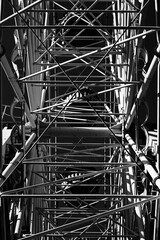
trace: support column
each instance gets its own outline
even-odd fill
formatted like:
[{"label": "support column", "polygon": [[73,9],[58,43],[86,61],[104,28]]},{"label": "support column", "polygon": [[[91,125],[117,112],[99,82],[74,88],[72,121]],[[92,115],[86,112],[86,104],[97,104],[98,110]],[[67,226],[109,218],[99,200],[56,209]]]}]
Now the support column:
[{"label": "support column", "polygon": [[160,169],[160,121],[159,123],[160,119],[160,55],[159,57],[159,61],[157,71],[157,166],[159,172]]},{"label": "support column", "polygon": [[8,207],[7,200],[6,198],[2,198],[0,195],[0,233],[1,239],[6,240],[11,239],[10,232],[9,230],[10,226],[8,214]]},{"label": "support column", "polygon": [[[158,174],[160,171],[160,121],[159,123],[160,119],[160,53],[158,54],[157,52],[157,56],[159,61],[157,69],[157,166]],[[155,214],[156,218],[154,220],[154,240],[158,239],[159,237],[159,227],[160,211],[159,213],[160,202],[158,199],[155,203]]]},{"label": "support column", "polygon": [[[3,165],[2,162],[2,117],[0,117],[0,173],[2,170]],[[0,116],[2,116],[2,72],[0,68],[0,79],[1,77],[0,82]],[[4,48],[0,46],[0,61],[1,59],[1,58],[4,54]],[[1,1],[0,3],[0,8],[1,6]]]}]

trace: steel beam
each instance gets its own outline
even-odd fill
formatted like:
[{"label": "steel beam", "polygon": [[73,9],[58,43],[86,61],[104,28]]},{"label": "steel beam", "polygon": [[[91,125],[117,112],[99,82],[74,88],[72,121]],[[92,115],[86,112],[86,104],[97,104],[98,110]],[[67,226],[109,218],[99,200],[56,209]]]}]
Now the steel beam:
[{"label": "steel beam", "polygon": [[77,60],[82,59],[86,57],[90,56],[96,53],[98,53],[102,51],[111,49],[113,46],[118,46],[120,45],[136,39],[141,38],[142,38],[142,37],[155,32],[155,30],[150,30],[145,32],[135,35],[137,36],[133,36],[123,40],[116,43],[116,45],[115,44],[111,44],[107,46],[103,47],[99,49],[94,50],[90,52],[77,57],[63,62],[58,65],[53,66],[49,68],[43,70],[29,75],[19,79],[20,80],[24,80],[41,74],[48,71],[58,68],[59,66],[63,66],[67,64],[68,63],[73,62]]},{"label": "steel beam", "polygon": [[152,30],[159,31],[159,27],[157,26],[145,26],[147,25],[141,26],[120,26],[104,25],[98,26],[100,25],[92,25],[94,26],[88,25],[54,25],[45,25],[45,28],[44,25],[23,25],[19,26],[7,25],[1,25],[1,28],[4,29],[29,29],[27,28],[34,29],[68,29],[83,29],[81,28],[88,29],[117,29],[124,30],[122,29],[131,30]]},{"label": "steel beam", "polygon": [[[97,199],[98,198],[104,198],[105,196],[106,200],[108,198],[129,198],[138,199],[142,199],[143,202],[143,199],[151,199],[155,197],[152,195],[138,195],[120,194],[64,194],[57,193],[47,194],[36,194],[38,193],[32,194],[15,194],[13,193],[11,194],[3,192],[2,194],[1,192],[1,197],[4,198],[8,197],[11,198],[18,198],[18,197],[23,199],[24,198],[47,198],[52,199],[56,198],[60,201],[64,201],[64,199],[69,199],[82,198],[91,198],[93,201],[93,198]],[[137,202],[135,203],[130,204],[132,205],[133,204],[133,208],[135,204],[135,206],[140,204],[140,203],[138,204]],[[160,196],[158,197],[157,195],[157,199],[160,198]],[[90,199],[88,200],[91,201]],[[63,180],[64,182],[64,179]],[[117,211],[118,213],[118,210]]]},{"label": "steel beam", "polygon": [[[86,224],[97,219],[97,221],[100,219],[116,213],[119,213],[126,210],[139,205],[140,204],[144,204],[157,199],[160,199],[160,195],[156,196],[152,196],[152,197],[145,200],[142,200],[138,202],[129,204],[121,207],[117,207],[116,209],[104,211],[104,212],[96,214],[95,215],[84,218],[81,219],[73,222],[64,224],[60,226],[47,230],[34,234],[25,237],[26,240],[33,239],[34,239],[37,237],[41,237],[47,235],[45,234],[55,233],[55,232],[63,230],[64,231],[69,229],[70,228],[73,230],[82,224]],[[23,240],[23,238],[18,239],[21,240]]]},{"label": "steel beam", "polygon": [[116,135],[114,136],[121,136],[121,130],[117,128],[110,128],[112,129],[113,133],[106,127],[69,127],[50,127],[43,135],[43,137],[52,137],[57,136],[67,137],[80,137],[105,138],[114,138],[113,132]]},{"label": "steel beam", "polygon": [[1,25],[5,23],[9,20],[10,20],[19,15],[20,15],[26,11],[30,8],[31,8],[44,1],[45,0],[38,0],[28,5],[22,9],[20,10],[16,10],[18,11],[14,13],[4,19],[3,18],[0,22],[0,26]]}]

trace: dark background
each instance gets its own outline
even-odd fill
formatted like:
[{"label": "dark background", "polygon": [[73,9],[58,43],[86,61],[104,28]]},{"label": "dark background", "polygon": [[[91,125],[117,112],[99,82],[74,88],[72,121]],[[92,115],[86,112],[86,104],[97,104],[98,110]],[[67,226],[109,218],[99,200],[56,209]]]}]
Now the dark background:
[{"label": "dark background", "polygon": [[[2,84],[2,102],[5,106],[5,104],[9,105],[11,104],[13,100],[14,94],[13,90],[8,80],[5,75],[4,71],[3,70],[1,66],[0,69],[1,73],[0,76]],[[13,32],[13,30],[9,29],[3,29],[2,36],[2,45],[3,45],[5,49],[5,53],[8,60],[10,60],[12,53],[14,45]],[[2,1],[4,2],[3,11],[3,18],[5,18],[10,15],[12,14],[12,10],[8,2],[9,1]],[[3,25],[11,25],[14,23],[13,20],[9,20]]]}]

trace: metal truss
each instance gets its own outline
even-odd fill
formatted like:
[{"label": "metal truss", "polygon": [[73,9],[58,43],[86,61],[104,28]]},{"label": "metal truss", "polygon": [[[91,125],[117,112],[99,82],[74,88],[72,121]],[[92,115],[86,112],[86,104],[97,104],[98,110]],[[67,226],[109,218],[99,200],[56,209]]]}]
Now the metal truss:
[{"label": "metal truss", "polygon": [[[156,23],[150,27],[146,23],[147,13],[152,1],[124,0],[34,0],[15,0],[7,1],[13,13],[7,17],[3,17],[6,1],[2,0],[0,16],[1,38],[3,31],[13,31],[15,47],[9,60],[4,53],[7,48],[3,39],[0,47],[1,65],[15,93],[15,100],[11,106],[2,105],[2,126],[1,171],[0,182],[1,190],[0,213],[1,223],[0,227],[1,239],[5,240],[20,239],[36,239],[43,240],[60,239],[75,240],[79,239],[88,240],[100,239],[111,240],[135,240],[159,239],[159,192],[160,188],[159,167],[159,68],[160,46],[156,47],[155,56],[150,56],[145,47],[147,36],[154,35],[159,45],[158,2],[155,0],[153,13],[156,19]],[[142,115],[147,115],[147,107],[144,101],[149,84],[156,79],[155,72],[157,72],[157,104],[156,108],[157,120],[156,129],[148,129],[144,126],[149,118],[140,123],[141,105],[145,106]],[[14,21],[11,26],[7,21]]]}]

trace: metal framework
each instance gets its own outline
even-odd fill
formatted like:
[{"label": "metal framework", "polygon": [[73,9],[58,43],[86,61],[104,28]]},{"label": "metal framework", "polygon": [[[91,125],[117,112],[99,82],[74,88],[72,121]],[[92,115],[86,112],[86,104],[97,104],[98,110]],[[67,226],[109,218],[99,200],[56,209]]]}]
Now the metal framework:
[{"label": "metal framework", "polygon": [[[0,210],[1,223],[0,228],[1,239],[7,240],[18,239],[30,239],[49,240],[53,239],[82,240],[104,239],[109,240],[147,240],[151,239],[156,240],[160,238],[159,219],[160,210],[159,194],[160,188],[159,165],[159,75],[160,68],[159,61],[160,54],[158,15],[158,1],[118,0],[13,0],[5,1],[0,0],[0,16],[1,40],[0,51],[1,65],[15,93],[15,100],[11,106],[3,105],[3,97],[1,109],[1,125],[2,133],[0,170],[1,168],[0,185],[1,189]],[[153,102],[157,115],[156,128],[147,129],[148,109],[144,100],[147,96],[148,86],[157,79],[157,104]],[[15,46],[10,59],[6,57],[7,47],[2,36],[4,31],[13,31]],[[152,35],[156,39],[155,54],[150,54],[146,49],[147,38]],[[151,15],[155,17],[155,24],[146,25],[150,5],[154,6]],[[6,9],[6,1],[13,12],[8,17],[4,17],[3,13]],[[141,115],[146,116],[145,120],[141,121]]]}]

